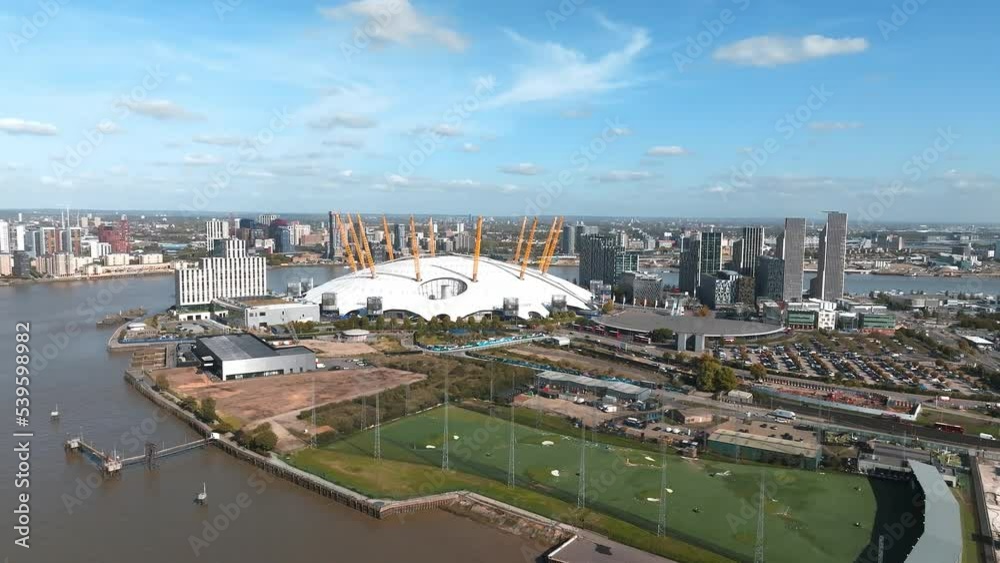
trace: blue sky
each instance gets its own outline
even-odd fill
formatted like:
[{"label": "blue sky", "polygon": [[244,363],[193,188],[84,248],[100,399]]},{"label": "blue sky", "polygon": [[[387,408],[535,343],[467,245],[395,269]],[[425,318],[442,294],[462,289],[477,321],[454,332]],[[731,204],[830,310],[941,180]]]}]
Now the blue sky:
[{"label": "blue sky", "polygon": [[1000,43],[993,28],[1000,15],[997,2],[713,0],[609,2],[590,0],[479,2],[448,0],[374,0],[319,2],[239,0],[116,1],[12,0],[0,7],[0,62],[6,75],[0,98],[0,207],[65,207],[303,212],[346,209],[374,212],[752,217],[813,216],[827,208],[876,219],[916,221],[995,221],[1000,202],[998,58]]}]

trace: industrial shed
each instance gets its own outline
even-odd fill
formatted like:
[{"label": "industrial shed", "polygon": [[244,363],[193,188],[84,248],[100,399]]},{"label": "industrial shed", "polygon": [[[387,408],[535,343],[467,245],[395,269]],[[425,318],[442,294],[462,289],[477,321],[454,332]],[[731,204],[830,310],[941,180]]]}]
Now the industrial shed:
[{"label": "industrial shed", "polygon": [[313,352],[302,346],[275,348],[266,342],[250,334],[230,334],[197,338],[194,348],[194,352],[200,360],[204,369],[215,374],[223,381],[256,377],[307,372],[316,369],[316,357]]},{"label": "industrial shed", "polygon": [[609,397],[618,401],[627,402],[644,401],[650,397],[650,389],[623,382],[602,380],[585,376],[576,375],[547,371],[538,375],[539,387],[558,390],[567,394],[587,394],[599,397]]},{"label": "industrial shed", "polygon": [[818,467],[821,448],[816,444],[786,440],[782,438],[756,435],[725,429],[720,429],[712,433],[708,438],[707,445],[709,450],[728,457],[768,463],[779,463],[788,466],[814,470]]}]

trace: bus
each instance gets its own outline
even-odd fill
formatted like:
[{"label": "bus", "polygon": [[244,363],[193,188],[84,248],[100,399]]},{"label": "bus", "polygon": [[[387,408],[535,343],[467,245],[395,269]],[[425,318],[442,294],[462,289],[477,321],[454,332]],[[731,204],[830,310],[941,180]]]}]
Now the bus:
[{"label": "bus", "polygon": [[779,409],[772,412],[771,415],[772,416],[780,421],[792,421],[796,420],[796,414],[792,411]]},{"label": "bus", "polygon": [[938,430],[945,432],[959,434],[964,434],[964,429],[962,426],[938,422],[933,426]]}]

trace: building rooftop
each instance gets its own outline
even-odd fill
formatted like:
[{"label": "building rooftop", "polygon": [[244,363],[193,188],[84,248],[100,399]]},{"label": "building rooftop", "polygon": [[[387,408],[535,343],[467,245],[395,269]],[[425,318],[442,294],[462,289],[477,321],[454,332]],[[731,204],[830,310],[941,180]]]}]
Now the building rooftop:
[{"label": "building rooftop", "polygon": [[930,463],[932,459],[931,454],[927,451],[908,448],[890,444],[876,443],[872,445],[872,453],[864,453],[859,456],[862,459],[897,468],[904,471],[908,469],[910,461],[925,463]]},{"label": "building rooftop", "polygon": [[307,353],[313,353],[301,346],[276,349],[264,341],[255,336],[248,334],[229,334],[216,336],[202,337],[197,339],[222,361],[231,361],[270,357],[295,355]]},{"label": "building rooftop", "polygon": [[639,394],[646,390],[645,388],[624,382],[602,380],[585,376],[576,375],[547,371],[539,374],[539,377],[552,381],[558,381],[574,383],[583,386],[603,388],[625,394]]},{"label": "building rooftop", "polygon": [[699,334],[710,337],[745,337],[766,335],[783,332],[783,327],[767,324],[708,317],[676,316],[645,311],[629,310],[617,315],[600,317],[594,320],[606,327],[635,332],[648,333],[660,328],[668,328],[676,333]]},{"label": "building rooftop", "polygon": [[937,469],[931,465],[911,460],[910,466],[924,494],[924,530],[907,559],[907,563],[958,563],[962,558],[963,539],[958,502]]},{"label": "building rooftop", "polygon": [[776,437],[762,436],[725,429],[718,429],[710,435],[709,440],[738,446],[765,450],[795,456],[802,456],[813,458],[817,456],[819,449],[818,445],[786,440]]},{"label": "building rooftop", "polygon": [[547,556],[547,562],[556,563],[673,563],[658,556],[608,540],[602,538],[597,540],[580,536],[573,536]]}]

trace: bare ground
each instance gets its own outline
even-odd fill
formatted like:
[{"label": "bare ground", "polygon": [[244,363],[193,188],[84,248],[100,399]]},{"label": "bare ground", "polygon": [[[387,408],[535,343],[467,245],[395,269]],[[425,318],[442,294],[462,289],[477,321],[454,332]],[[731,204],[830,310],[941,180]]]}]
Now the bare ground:
[{"label": "bare ground", "polygon": [[561,399],[551,399],[538,396],[532,396],[525,399],[519,406],[567,417],[582,419],[587,426],[596,426],[613,417],[613,414],[603,412],[591,406],[577,404]]},{"label": "bare ground", "polygon": [[340,342],[320,340],[302,340],[299,344],[313,351],[320,357],[350,357],[354,358],[378,353],[376,349],[366,343],[354,342]]},{"label": "bare ground", "polygon": [[[166,374],[171,389],[180,394],[200,400],[207,397],[215,398],[217,410],[223,415],[237,419],[244,425],[256,425],[262,422],[273,422],[289,430],[291,434],[300,435],[310,425],[305,421],[297,421],[297,413],[312,407],[313,383],[315,379],[315,394],[317,406],[345,401],[425,379],[426,375],[385,368],[337,371],[318,371],[305,374],[274,376],[226,382],[215,382],[191,368],[176,368],[156,371],[152,375]],[[295,439],[284,435],[276,429],[280,440]]]}]

